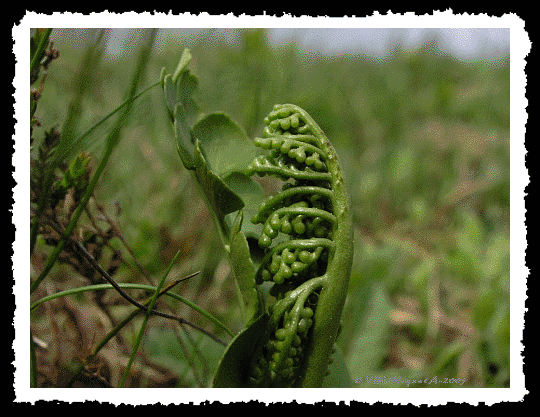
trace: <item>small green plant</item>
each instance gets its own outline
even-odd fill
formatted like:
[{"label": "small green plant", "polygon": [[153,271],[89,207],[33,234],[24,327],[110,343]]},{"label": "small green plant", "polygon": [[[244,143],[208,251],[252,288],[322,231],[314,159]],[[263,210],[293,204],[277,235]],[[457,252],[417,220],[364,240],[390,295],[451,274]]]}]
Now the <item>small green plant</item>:
[{"label": "small green plant", "polygon": [[[335,150],[319,126],[306,111],[292,104],[276,105],[265,120],[265,138],[254,139],[256,147],[271,151],[270,155],[255,155],[255,148],[242,129],[223,113],[211,114],[197,119],[197,108],[191,96],[198,82],[187,68],[192,55],[185,49],[174,75],[163,73],[162,82],[170,117],[173,122],[179,155],[185,167],[192,172],[207,201],[228,254],[236,280],[245,327],[231,343],[222,358],[214,378],[213,387],[318,387],[323,385],[340,325],[340,319],[347,291],[353,253],[352,222],[344,179]],[[250,177],[255,174],[276,176],[285,182],[280,193],[263,200],[262,188]],[[256,230],[243,221],[245,213],[252,214],[252,224],[263,224],[262,234],[255,240]],[[347,379],[346,368],[342,366],[343,378]]]}]

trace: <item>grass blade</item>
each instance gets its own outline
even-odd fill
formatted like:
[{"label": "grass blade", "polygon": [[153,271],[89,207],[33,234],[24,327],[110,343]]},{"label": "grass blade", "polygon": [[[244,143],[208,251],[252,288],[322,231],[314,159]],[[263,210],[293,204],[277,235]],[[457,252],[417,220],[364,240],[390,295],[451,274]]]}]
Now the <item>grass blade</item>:
[{"label": "grass blade", "polygon": [[123,386],[131,368],[131,366],[134,360],[139,346],[145,333],[147,324],[160,292],[169,273],[177,259],[181,253],[180,249],[174,257],[170,263],[165,273],[159,283],[149,304],[147,312],[144,318],[136,340],[130,356],[129,360],[124,373],[120,382],[119,388]]}]

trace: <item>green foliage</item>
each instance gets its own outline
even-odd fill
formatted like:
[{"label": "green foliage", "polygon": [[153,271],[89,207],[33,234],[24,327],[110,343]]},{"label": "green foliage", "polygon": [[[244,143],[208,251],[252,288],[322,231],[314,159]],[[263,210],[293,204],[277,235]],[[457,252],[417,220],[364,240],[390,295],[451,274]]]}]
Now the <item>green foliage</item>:
[{"label": "green foliage", "polygon": [[[191,59],[190,51],[186,49],[182,55],[174,75],[166,74],[162,71],[162,85],[171,120],[173,121],[178,153],[186,169],[194,171],[196,179],[216,219],[220,235],[224,240],[224,244],[228,246],[230,225],[225,220],[226,215],[237,211],[245,205],[240,197],[227,185],[226,180],[229,175],[238,174],[245,171],[245,166],[253,156],[253,150],[243,129],[223,113],[215,113],[199,118],[196,113],[197,106],[191,96],[194,92],[198,82],[196,77],[190,73],[187,67]],[[192,127],[190,120],[198,120]]]},{"label": "green foliage", "polygon": [[[32,157],[31,172],[31,206],[32,210],[31,255],[35,255],[34,250],[38,236],[42,237],[46,244],[54,246],[39,274],[33,281],[30,288],[31,294],[37,293],[41,283],[49,274],[57,262],[69,264],[87,279],[93,280],[96,271],[104,278],[127,300],[138,308],[103,337],[91,354],[76,367],[69,382],[68,387],[96,356],[102,348],[142,310],[146,312],[131,350],[130,356],[118,386],[122,387],[130,374],[139,346],[143,339],[150,315],[159,315],[189,325],[218,342],[224,344],[220,339],[189,321],[154,309],[157,298],[180,281],[165,286],[165,280],[182,251],[177,252],[170,262],[151,299],[142,304],[122,290],[122,285],[117,284],[111,277],[118,269],[118,262],[121,256],[114,248],[110,266],[106,272],[99,262],[104,248],[114,236],[123,240],[121,235],[107,216],[101,216],[101,220],[108,221],[110,228],[104,233],[97,225],[94,215],[87,205],[120,137],[120,131],[128,119],[134,102],[142,93],[135,94],[146,67],[147,59],[156,31],[154,30],[140,52],[126,100],[77,139],[73,138],[77,119],[80,115],[81,91],[61,135],[55,128],[47,132],[44,139]],[[92,175],[90,169],[91,158],[83,152],[68,162],[74,148],[100,124],[122,109],[122,113],[106,137],[106,148],[97,167]],[[40,46],[36,48],[33,41],[30,47],[41,65],[46,69],[51,59],[58,55],[49,52],[47,61],[41,63],[41,51],[51,31],[47,29],[45,38],[39,38],[40,31],[34,32]],[[93,231],[80,229],[82,243],[72,236],[84,209],[88,217]],[[37,361],[33,335],[31,331],[31,387],[37,387]],[[32,306],[78,292],[69,290],[37,300]],[[229,330],[207,312],[188,302],[190,306],[232,334]],[[35,125],[33,118],[36,107],[31,105],[31,126]],[[88,48],[88,56],[94,55],[96,49]],[[37,93],[32,97],[36,102],[39,97]],[[93,246],[93,255],[89,251],[88,246]],[[103,209],[98,205],[97,210],[103,213]],[[32,66],[37,61],[33,55]],[[31,71],[34,78],[34,66]],[[104,304],[98,302],[104,310]]]},{"label": "green foliage", "polygon": [[[325,317],[340,317],[347,284],[352,253],[352,241],[346,193],[342,191],[342,176],[334,150],[320,129],[305,111],[293,105],[276,105],[266,120],[265,134],[269,139],[255,139],[255,145],[272,151],[271,156],[258,156],[248,168],[248,172],[263,176],[269,173],[286,181],[292,177],[297,183],[285,183],[281,193],[266,200],[251,221],[265,224],[257,245],[266,251],[255,277],[257,285],[269,280],[273,284],[270,293],[276,299],[258,345],[247,360],[250,364],[242,379],[242,386],[319,386],[328,365],[329,351],[336,336],[337,325],[325,327]],[[291,239],[271,247],[272,241],[281,232]],[[313,317],[319,297],[323,306],[317,310],[317,318]],[[316,336],[320,333],[324,339],[317,341]],[[232,343],[239,344],[246,342],[242,339]],[[315,328],[310,331],[315,319]]]},{"label": "green foliage", "polygon": [[[335,146],[347,180],[355,231],[355,261],[343,316],[344,326],[338,342],[354,382],[359,368],[369,376],[428,377],[440,371],[439,377],[465,377],[465,386],[509,387],[509,218],[510,202],[509,127],[509,60],[464,62],[428,48],[396,51],[393,55],[378,59],[359,54],[326,57],[303,51],[293,44],[270,46],[265,30],[243,30],[236,45],[222,44],[210,31],[198,37],[174,37],[149,59],[149,74],[159,74],[162,67],[177,68],[179,44],[189,48],[197,59],[190,63],[198,77],[189,72],[179,97],[191,96],[192,100],[183,101],[185,124],[191,130],[201,118],[198,105],[212,114],[229,114],[252,137],[262,135],[260,119],[277,102],[295,102],[313,116]],[[240,315],[234,280],[228,279],[221,244],[210,226],[204,199],[181,164],[171,139],[174,110],[163,104],[163,95],[156,92],[133,104],[137,117],[126,127],[126,140],[119,143],[95,195],[109,208],[121,203],[120,221],[124,235],[143,265],[159,276],[178,247],[183,248],[182,263],[202,271],[200,282],[186,290],[188,298],[197,300],[236,332],[245,327],[245,318]],[[46,127],[61,119],[78,89],[71,76],[77,73],[84,54],[55,38],[55,46],[61,50],[61,58],[53,63],[34,116]],[[84,97],[84,117],[80,117],[77,132],[84,132],[125,99],[126,71],[133,58],[127,55],[114,60],[101,60],[93,69],[92,93]],[[236,171],[221,179],[245,203],[241,230],[251,251],[256,250],[261,227],[251,223],[265,194],[275,194],[279,191],[267,176],[256,182]],[[233,164],[234,158],[217,162],[201,140],[200,151],[211,171],[220,174],[214,163]],[[188,134],[182,142],[194,159],[196,141]],[[180,386],[201,386],[189,371]],[[365,360],[357,345],[364,337],[378,342],[364,347]],[[85,141],[85,149],[95,158],[100,149]],[[232,229],[235,213],[224,215],[224,224]],[[95,131],[97,137],[107,137],[107,122]],[[185,355],[180,355],[181,369],[191,369]],[[134,280],[134,274],[122,268],[122,279]],[[377,311],[384,315],[374,327]],[[218,357],[223,347],[215,346]]]},{"label": "green foliage", "polygon": [[[276,105],[265,121],[267,139],[255,139],[255,145],[272,151],[271,156],[258,156],[251,162],[255,152],[242,129],[223,113],[214,113],[201,118],[191,127],[187,121],[195,116],[184,109],[187,102],[192,103],[191,108],[197,108],[191,96],[197,83],[187,67],[191,59],[190,51],[185,49],[173,77],[162,70],[162,86],[175,134],[179,156],[185,168],[192,171],[214,217],[235,276],[243,320],[247,327],[232,343],[218,368],[214,386],[320,386],[337,332],[337,323],[327,324],[326,317],[339,317],[345,297],[352,257],[352,232],[347,194],[344,189],[342,173],[334,149],[320,128],[303,109],[293,105]],[[296,183],[286,183],[281,193],[263,203],[251,222],[265,224],[258,245],[265,253],[262,262],[256,250],[252,260],[248,241],[242,230],[244,201],[224,181],[230,174],[236,178],[255,173],[261,176],[272,174],[286,181],[293,177]],[[261,318],[267,316],[261,284],[265,281],[274,282],[270,294],[277,299],[264,326],[260,326]],[[290,236],[290,241],[269,247],[280,232]],[[315,320],[313,311],[320,296],[323,307]],[[232,229],[226,215],[239,211]],[[231,379],[232,369],[240,374]],[[249,179],[244,177],[243,182],[249,184]],[[257,190],[248,184],[247,189]]]}]

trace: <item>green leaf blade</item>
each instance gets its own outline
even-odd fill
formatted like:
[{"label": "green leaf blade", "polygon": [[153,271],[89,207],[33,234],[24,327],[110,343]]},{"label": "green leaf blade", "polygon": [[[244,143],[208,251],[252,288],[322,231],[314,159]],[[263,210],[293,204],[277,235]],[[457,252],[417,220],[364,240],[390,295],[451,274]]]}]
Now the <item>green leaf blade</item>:
[{"label": "green leaf blade", "polygon": [[190,62],[192,58],[192,55],[189,49],[190,48],[185,48],[182,54],[172,79],[175,84],[180,76],[186,69],[187,66]]},{"label": "green leaf blade", "polygon": [[223,179],[226,184],[238,195],[240,196],[245,205],[243,208],[243,217],[248,220],[242,222],[241,230],[242,230],[246,237],[251,238],[259,239],[260,233],[260,226],[253,223],[250,220],[258,214],[258,209],[260,205],[265,199],[265,194],[263,189],[259,183],[255,181],[250,177],[240,172],[232,172]]},{"label": "green leaf blade", "polygon": [[220,221],[223,221],[225,216],[230,213],[237,211],[244,207],[244,203],[240,197],[214,172],[209,167],[200,145],[201,145],[198,139],[195,144],[194,165],[197,179],[212,208]]},{"label": "green leaf blade", "polygon": [[206,116],[195,124],[192,129],[195,137],[201,141],[203,148],[208,159],[208,163],[212,170],[222,177],[233,171],[243,172],[252,160],[255,155],[255,149],[252,142],[248,137],[244,129],[235,122],[227,115],[223,113],[213,113]]},{"label": "green leaf blade", "polygon": [[213,384],[213,388],[245,388],[249,387],[249,379],[250,361],[258,347],[259,341],[263,335],[269,320],[269,315],[262,315],[235,337],[229,345],[221,359],[215,374]]}]

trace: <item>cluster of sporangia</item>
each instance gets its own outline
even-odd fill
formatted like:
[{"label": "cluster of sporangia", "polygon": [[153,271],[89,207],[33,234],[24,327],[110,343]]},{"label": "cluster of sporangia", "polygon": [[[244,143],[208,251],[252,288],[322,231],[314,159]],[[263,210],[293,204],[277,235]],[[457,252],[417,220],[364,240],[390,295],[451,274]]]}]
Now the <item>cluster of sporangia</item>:
[{"label": "cluster of sporangia", "polygon": [[[267,138],[257,138],[254,142],[256,146],[271,151],[270,155],[258,156],[247,169],[250,174],[257,173],[260,177],[270,173],[286,181],[292,178],[295,182],[286,182],[281,192],[265,201],[251,222],[264,224],[258,246],[266,250],[266,254],[256,276],[257,284],[267,281],[275,283],[270,293],[278,299],[271,309],[271,316],[265,344],[252,367],[251,382],[253,386],[293,386],[301,365],[310,327],[313,323],[313,315],[322,282],[321,278],[326,272],[329,248],[333,247],[332,230],[336,220],[331,206],[330,174],[327,170],[325,153],[317,145],[319,139],[311,133],[311,127],[293,107],[277,105],[265,120],[266,126],[264,133]],[[281,233],[290,237],[271,247],[273,240]]]}]

